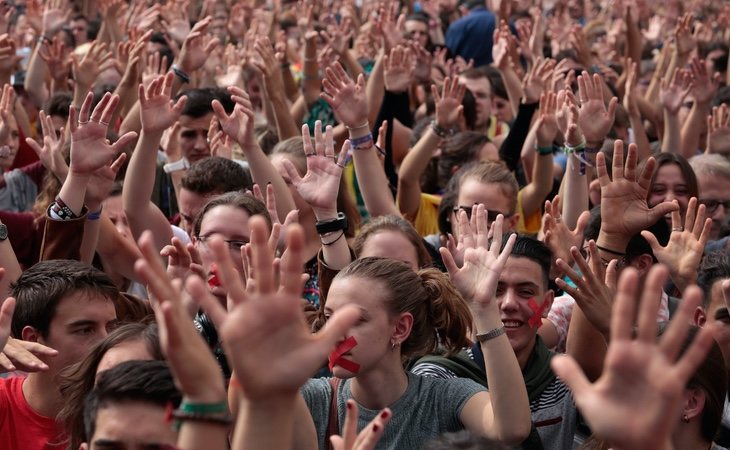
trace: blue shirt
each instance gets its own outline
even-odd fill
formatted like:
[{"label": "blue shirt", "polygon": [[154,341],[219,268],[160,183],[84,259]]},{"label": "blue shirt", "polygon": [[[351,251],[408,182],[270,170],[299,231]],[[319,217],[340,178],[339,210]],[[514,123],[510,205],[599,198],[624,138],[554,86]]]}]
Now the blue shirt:
[{"label": "blue shirt", "polygon": [[468,15],[452,23],[449,27],[445,38],[446,42],[446,46],[454,57],[458,55],[466,60],[473,59],[475,68],[476,67],[492,64],[492,55],[493,35],[496,25],[496,16],[484,7],[477,7],[471,11]]}]

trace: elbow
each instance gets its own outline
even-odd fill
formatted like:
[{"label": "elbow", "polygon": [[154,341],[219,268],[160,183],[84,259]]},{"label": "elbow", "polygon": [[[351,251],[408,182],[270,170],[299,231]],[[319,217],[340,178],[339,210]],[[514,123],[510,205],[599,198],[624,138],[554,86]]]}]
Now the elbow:
[{"label": "elbow", "polygon": [[526,419],[521,420],[516,423],[510,423],[509,426],[504,429],[499,438],[499,440],[508,445],[515,446],[520,444],[527,439],[530,433],[532,426],[530,415],[528,415]]}]

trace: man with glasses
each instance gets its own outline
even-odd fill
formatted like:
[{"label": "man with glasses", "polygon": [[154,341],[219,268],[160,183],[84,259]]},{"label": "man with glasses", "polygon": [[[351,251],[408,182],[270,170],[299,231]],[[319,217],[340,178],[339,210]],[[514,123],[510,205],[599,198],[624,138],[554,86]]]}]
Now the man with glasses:
[{"label": "man with glasses", "polygon": [[727,247],[728,243],[728,236],[722,237],[723,226],[727,224],[730,217],[730,161],[725,157],[719,154],[701,154],[690,159],[690,164],[695,172],[699,186],[699,202],[705,205],[707,216],[712,219],[712,226],[710,236],[711,241],[708,245],[708,250],[712,250]]}]

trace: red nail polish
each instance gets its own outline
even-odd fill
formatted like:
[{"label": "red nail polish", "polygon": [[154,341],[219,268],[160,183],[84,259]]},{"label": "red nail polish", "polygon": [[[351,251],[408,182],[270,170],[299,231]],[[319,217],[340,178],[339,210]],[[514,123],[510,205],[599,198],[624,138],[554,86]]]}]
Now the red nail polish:
[{"label": "red nail polish", "polygon": [[385,419],[389,417],[389,412],[384,410],[384,411],[381,412],[381,416],[384,420]]},{"label": "red nail polish", "polygon": [[352,401],[347,401],[346,406],[348,410],[351,410],[353,406],[351,402]]},{"label": "red nail polish", "polygon": [[379,426],[377,424],[373,424],[373,431],[376,432],[379,430]]}]

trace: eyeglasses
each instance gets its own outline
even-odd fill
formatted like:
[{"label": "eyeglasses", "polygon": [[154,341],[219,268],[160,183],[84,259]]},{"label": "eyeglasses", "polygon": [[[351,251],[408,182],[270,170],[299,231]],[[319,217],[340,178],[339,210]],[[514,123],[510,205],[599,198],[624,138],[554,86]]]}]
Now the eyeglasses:
[{"label": "eyeglasses", "polygon": [[[237,240],[224,240],[225,244],[228,246],[229,250],[237,252],[241,250],[242,247],[248,243],[247,241],[243,240]],[[212,235],[197,236],[197,240],[204,246],[208,248],[210,239],[215,235],[211,234]]]},{"label": "eyeglasses", "polygon": [[[511,217],[511,214],[506,214],[496,210],[491,210],[487,209],[487,219],[489,223],[490,223],[496,220],[498,215],[502,214],[506,218]],[[458,205],[453,208],[454,214],[458,215],[461,210],[465,211],[469,220],[471,220],[472,212],[472,206]]]},{"label": "eyeglasses", "polygon": [[699,200],[699,203],[705,205],[707,213],[712,214],[716,211],[718,207],[722,205],[726,212],[730,211],[730,200],[724,201],[719,200],[715,199],[703,199]]}]

